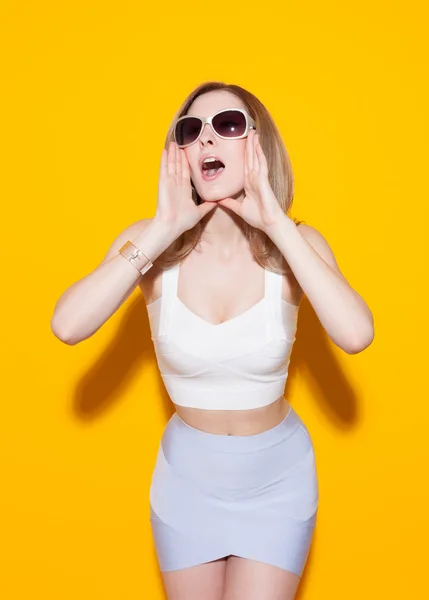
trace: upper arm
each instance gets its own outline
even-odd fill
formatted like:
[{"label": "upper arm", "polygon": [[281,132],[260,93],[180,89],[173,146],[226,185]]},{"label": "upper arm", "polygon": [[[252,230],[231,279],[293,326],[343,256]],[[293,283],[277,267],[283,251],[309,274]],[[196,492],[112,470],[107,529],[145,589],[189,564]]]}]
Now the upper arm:
[{"label": "upper arm", "polygon": [[345,279],[340,270],[333,252],[327,241],[319,231],[313,227],[303,224],[297,226],[300,232],[306,240],[328,265],[336,272]]},{"label": "upper arm", "polygon": [[148,226],[152,219],[150,218],[146,218],[138,221],[130,225],[119,234],[114,240],[111,244],[106,254],[101,263],[102,264],[108,261],[117,254],[121,247],[129,240],[131,241],[135,238]]}]

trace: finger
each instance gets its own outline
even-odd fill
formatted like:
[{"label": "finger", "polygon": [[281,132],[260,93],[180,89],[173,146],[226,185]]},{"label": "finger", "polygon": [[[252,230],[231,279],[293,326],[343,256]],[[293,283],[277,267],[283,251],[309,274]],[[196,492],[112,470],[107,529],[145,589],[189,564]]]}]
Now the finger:
[{"label": "finger", "polygon": [[182,176],[182,162],[181,153],[180,155],[181,149],[177,146],[176,142],[175,144],[176,162],[176,173],[180,176]]},{"label": "finger", "polygon": [[162,151],[160,165],[160,177],[164,177],[167,173],[167,164],[168,150],[164,148]]},{"label": "finger", "polygon": [[266,158],[261,146],[259,138],[258,141],[257,148],[256,148],[261,172],[268,173],[268,164],[266,160]]},{"label": "finger", "polygon": [[259,158],[258,148],[259,146],[259,137],[257,133],[256,135],[255,133],[253,142],[254,152],[253,151],[254,160],[253,165],[255,173],[259,174],[260,167]]},{"label": "finger", "polygon": [[250,130],[248,137],[247,135],[246,146],[246,156],[247,168],[250,172],[253,168],[253,154],[252,135],[252,131],[254,130]]},{"label": "finger", "polygon": [[170,175],[174,174],[176,169],[175,162],[175,150],[174,143],[170,142],[168,153],[167,168],[167,173]]},{"label": "finger", "polygon": [[206,201],[201,204],[197,206],[198,210],[202,213],[202,217],[208,213],[215,208],[216,208],[217,203],[215,202]]},{"label": "finger", "polygon": [[190,175],[189,164],[186,155],[185,151],[182,149],[179,150],[182,160],[182,177],[188,179],[190,179]]},{"label": "finger", "polygon": [[239,215],[239,210],[240,204],[235,200],[230,198],[227,198],[220,200],[217,202],[223,206],[225,206],[234,212]]},{"label": "finger", "polygon": [[256,135],[255,130],[252,130],[252,141],[251,139],[252,147],[252,167],[255,171],[256,166],[257,168],[256,159],[256,145],[257,139]]}]

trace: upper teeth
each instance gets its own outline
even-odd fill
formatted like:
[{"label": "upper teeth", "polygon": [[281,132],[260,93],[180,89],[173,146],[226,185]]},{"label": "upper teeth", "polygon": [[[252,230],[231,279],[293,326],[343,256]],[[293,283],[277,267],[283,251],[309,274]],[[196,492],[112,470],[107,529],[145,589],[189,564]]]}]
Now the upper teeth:
[{"label": "upper teeth", "polygon": [[213,157],[209,157],[209,158],[204,159],[203,164],[204,164],[208,162],[213,162],[217,160],[217,159]]}]

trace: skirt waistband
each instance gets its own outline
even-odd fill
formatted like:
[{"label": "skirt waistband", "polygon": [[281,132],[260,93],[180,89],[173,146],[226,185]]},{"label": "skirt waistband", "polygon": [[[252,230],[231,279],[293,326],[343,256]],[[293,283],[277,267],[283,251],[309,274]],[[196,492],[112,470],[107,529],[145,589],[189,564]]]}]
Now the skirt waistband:
[{"label": "skirt waistband", "polygon": [[205,447],[223,452],[250,452],[270,447],[285,440],[300,426],[305,427],[301,419],[295,410],[290,406],[287,414],[282,421],[272,428],[256,434],[248,435],[232,436],[225,434],[216,434],[203,431],[195,428],[187,423],[175,412],[168,423],[166,429],[172,427],[190,440],[194,440],[196,444],[196,449],[200,443]]}]

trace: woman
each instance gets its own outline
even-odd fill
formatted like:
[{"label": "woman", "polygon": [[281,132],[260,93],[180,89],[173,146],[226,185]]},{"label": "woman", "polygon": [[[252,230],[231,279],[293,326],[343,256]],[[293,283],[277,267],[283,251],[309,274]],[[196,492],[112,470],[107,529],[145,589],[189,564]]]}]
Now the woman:
[{"label": "woman", "polygon": [[161,158],[158,202],[155,217],[132,224],[117,237],[97,269],[67,290],[57,303],[52,321],[53,332],[63,341],[72,345],[92,335],[139,285],[145,297],[159,370],[176,410],[163,432],[150,489],[151,524],[159,563],[169,600],[293,599],[295,595],[311,543],[318,508],[318,485],[313,445],[307,428],[284,396],[290,355],[295,337],[299,303],[305,293],[332,341],[348,353],[358,353],[373,340],[373,317],[367,305],[341,274],[329,245],[317,230],[289,218],[293,195],[293,178],[289,158],[279,133],[266,108],[253,94],[236,85],[208,82],[191,93],[174,117]]}]

